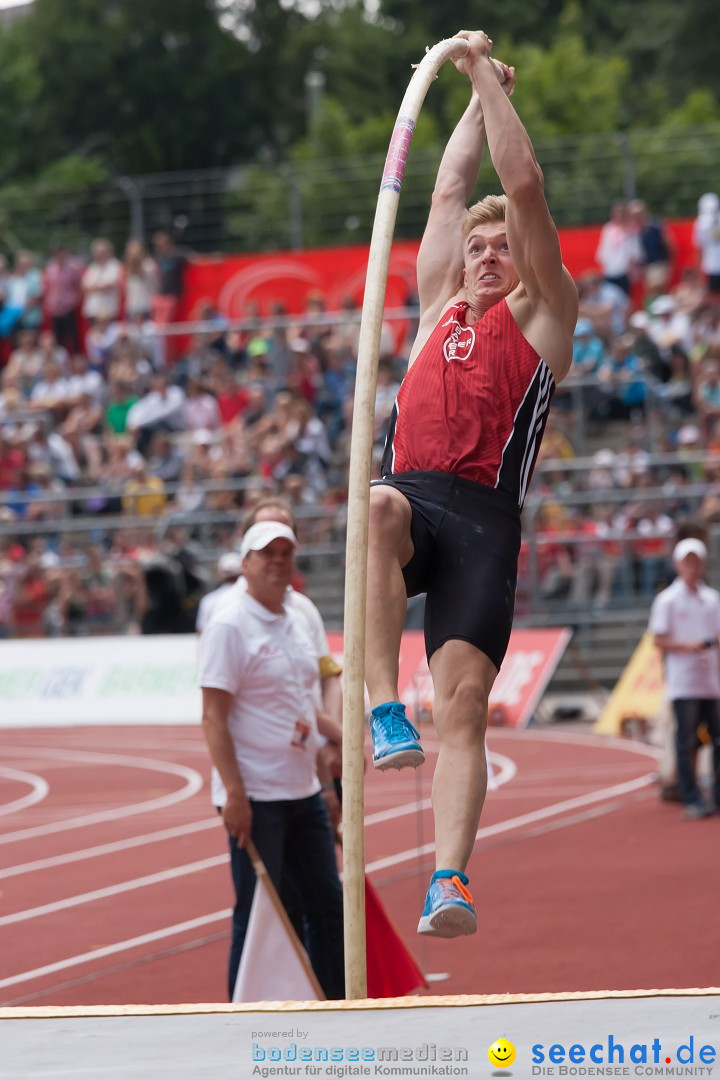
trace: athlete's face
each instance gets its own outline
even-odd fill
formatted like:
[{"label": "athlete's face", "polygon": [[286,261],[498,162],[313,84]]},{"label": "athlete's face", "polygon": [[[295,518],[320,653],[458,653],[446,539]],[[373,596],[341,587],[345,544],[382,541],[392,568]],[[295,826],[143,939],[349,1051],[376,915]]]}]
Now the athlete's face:
[{"label": "athlete's face", "polygon": [[518,285],[519,279],[509,250],[504,222],[493,222],[479,225],[471,231],[465,242],[465,255],[464,282],[467,299],[471,306],[485,309],[509,294]]}]

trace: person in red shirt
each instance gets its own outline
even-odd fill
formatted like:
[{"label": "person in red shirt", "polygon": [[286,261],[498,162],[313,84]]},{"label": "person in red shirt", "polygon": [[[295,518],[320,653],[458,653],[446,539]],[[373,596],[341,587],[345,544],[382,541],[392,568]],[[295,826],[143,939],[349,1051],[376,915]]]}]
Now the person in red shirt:
[{"label": "person in red shirt", "polygon": [[[390,422],[381,473],[370,492],[366,677],[372,710],[373,761],[376,768],[415,766],[425,760],[418,736],[399,699],[398,658],[408,596],[426,592],[425,643],[435,694],[434,720],[440,743],[433,783],[436,864],[417,932],[446,938],[475,932],[478,924],[465,870],[471,854],[487,786],[485,739],[489,693],[503,660],[511,629],[520,542],[520,512],[540,444],[554,387],[569,371],[578,307],[576,288],[562,261],[557,231],[544,196],[542,175],[528,136],[509,99],[515,70],[491,61],[492,42],[485,33],[462,31],[469,52],[454,64],[472,83],[472,98],[443,155],[417,263],[420,315],[418,332]],[[466,209],[475,186],[485,141],[504,192]]]}]

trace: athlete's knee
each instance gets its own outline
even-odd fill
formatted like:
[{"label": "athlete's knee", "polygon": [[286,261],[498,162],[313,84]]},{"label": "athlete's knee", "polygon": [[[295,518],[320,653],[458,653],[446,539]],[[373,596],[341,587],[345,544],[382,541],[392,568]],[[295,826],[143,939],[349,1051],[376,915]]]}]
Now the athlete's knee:
[{"label": "athlete's knee", "polygon": [[471,742],[484,739],[487,726],[488,712],[488,694],[483,680],[478,676],[468,674],[460,678],[450,694],[445,697],[442,704],[441,738]]},{"label": "athlete's knee", "polygon": [[369,535],[370,543],[376,545],[391,545],[397,549],[409,541],[411,513],[406,500],[396,492],[388,487],[376,486],[371,489],[369,509]]}]

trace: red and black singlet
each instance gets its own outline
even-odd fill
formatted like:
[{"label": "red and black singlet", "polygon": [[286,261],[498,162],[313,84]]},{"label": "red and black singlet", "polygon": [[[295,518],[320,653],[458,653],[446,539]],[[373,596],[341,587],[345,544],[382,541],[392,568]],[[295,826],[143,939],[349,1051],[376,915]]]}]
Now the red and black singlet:
[{"label": "red and black singlet", "polygon": [[460,301],[445,312],[401,384],[389,423],[382,463],[382,477],[403,472],[425,470],[450,473],[511,494],[522,507],[537,456],[555,386],[552,371],[521,334],[504,298],[473,324],[464,324],[468,304]]}]

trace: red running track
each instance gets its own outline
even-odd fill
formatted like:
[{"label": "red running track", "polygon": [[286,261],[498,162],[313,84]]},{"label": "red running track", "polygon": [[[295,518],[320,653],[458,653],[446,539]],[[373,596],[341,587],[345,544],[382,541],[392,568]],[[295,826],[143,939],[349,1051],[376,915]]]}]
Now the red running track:
[{"label": "red running track", "polygon": [[[687,823],[676,805],[660,803],[653,779],[655,759],[651,749],[641,744],[555,730],[508,731],[493,729],[489,744],[500,786],[488,796],[469,873],[479,915],[479,934],[459,941],[420,940],[414,931],[433,863],[429,793],[436,746],[432,729],[422,736],[430,760],[422,770],[368,775],[366,789],[366,855],[369,873],[391,917],[433,980],[431,994],[527,993],[720,985],[720,923],[716,912],[720,890],[720,818]],[[223,829],[209,802],[207,754],[200,729],[156,727],[85,727],[4,731],[0,787],[0,1005],[150,1004],[222,1001],[232,895]]]}]

